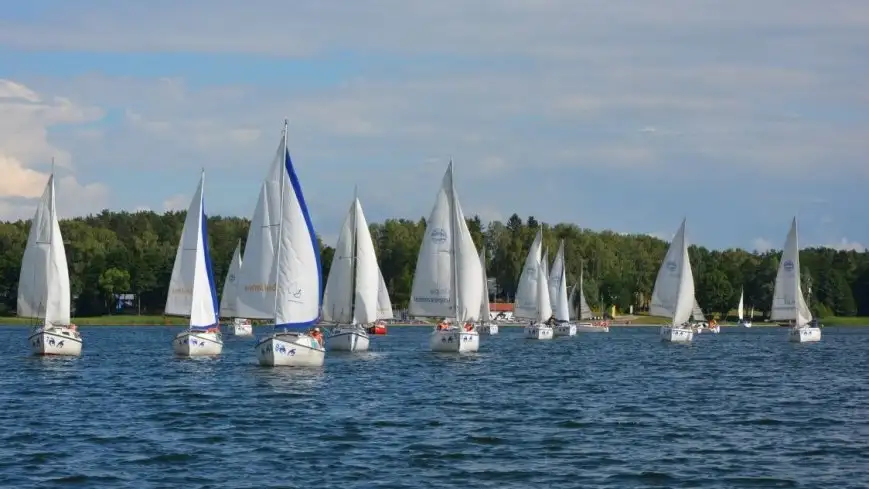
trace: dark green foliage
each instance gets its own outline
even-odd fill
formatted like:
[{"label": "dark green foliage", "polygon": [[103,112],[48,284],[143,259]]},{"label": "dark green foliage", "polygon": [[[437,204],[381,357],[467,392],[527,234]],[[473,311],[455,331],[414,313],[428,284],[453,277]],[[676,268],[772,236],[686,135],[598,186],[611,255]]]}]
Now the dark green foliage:
[{"label": "dark green foliage", "polygon": [[[577,283],[582,268],[586,295],[592,307],[613,304],[625,311],[632,304],[636,310],[646,310],[660,262],[668,244],[648,235],[624,235],[609,231],[595,232],[569,224],[550,225],[529,217],[524,220],[514,213],[505,223],[493,222],[484,226],[476,215],[467,220],[476,246],[487,245],[488,276],[498,281],[498,300],[512,300],[527,251],[538,228],[544,230],[544,244],[553,258],[560,239],[565,240],[569,284]],[[70,269],[70,276],[76,316],[108,315],[113,293],[138,293],[142,314],[161,314],[185,212],[171,212],[161,215],[150,212],[133,213],[104,211],[98,215],[61,222]],[[725,314],[736,306],[741,288],[745,290],[746,307],[762,312],[769,308],[780,252],[755,253],[732,249],[720,251],[691,246],[690,250],[698,301],[707,314]],[[848,252],[816,247],[801,252],[805,291],[811,286],[810,306],[817,313],[842,316],[869,315],[869,253]],[[391,219],[370,226],[382,270],[396,308],[407,306],[418,251],[425,229],[425,220]],[[0,315],[14,315],[21,258],[30,222],[20,221],[0,224]],[[208,226],[215,276],[220,290],[236,243],[245,240],[249,223],[246,219],[216,216],[209,218]],[[323,273],[327,275],[334,250],[322,245]]]}]

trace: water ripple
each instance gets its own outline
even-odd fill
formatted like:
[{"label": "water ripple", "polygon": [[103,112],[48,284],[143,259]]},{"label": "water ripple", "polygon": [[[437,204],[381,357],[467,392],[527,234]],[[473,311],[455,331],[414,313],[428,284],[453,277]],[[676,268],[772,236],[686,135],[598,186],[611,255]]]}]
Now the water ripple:
[{"label": "water ripple", "polygon": [[84,327],[85,355],[77,360],[27,357],[24,328],[2,327],[0,333],[0,481],[0,487],[375,488],[711,488],[857,488],[869,480],[869,389],[864,380],[869,362],[869,328],[825,328],[823,343],[808,345],[788,344],[783,329],[726,329],[719,335],[700,335],[692,346],[662,344],[650,328],[613,328],[611,333],[544,342],[522,340],[520,329],[503,328],[500,336],[483,339],[482,352],[458,356],[427,352],[426,328],[392,328],[389,336],[374,338],[371,352],[359,355],[330,354],[323,369],[268,369],[255,366],[251,340],[228,338],[223,356],[211,359],[175,359],[169,344],[178,327],[127,328]]}]

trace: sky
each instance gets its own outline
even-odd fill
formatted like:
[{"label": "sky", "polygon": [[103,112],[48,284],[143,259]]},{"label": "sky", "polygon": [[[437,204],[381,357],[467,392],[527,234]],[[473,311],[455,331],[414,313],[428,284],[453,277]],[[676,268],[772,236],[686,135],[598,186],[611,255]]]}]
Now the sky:
[{"label": "sky", "polygon": [[869,3],[864,0],[659,0],[651,3],[622,0],[333,0],[326,2],[271,0],[75,0],[0,1],[0,219],[30,218],[55,158],[61,218],[111,210],[186,209],[204,167],[208,214],[250,216],[287,118],[290,148],[316,230],[332,245],[357,187],[369,223],[392,217],[420,218],[429,214],[448,160],[454,160],[457,190],[466,216],[477,214],[485,221],[504,220],[515,212],[547,222],[571,222],[585,228],[671,237],[685,217],[689,242],[717,249],[736,247],[760,250],[782,247],[792,216],[799,218],[800,245],[864,250],[869,241]]}]

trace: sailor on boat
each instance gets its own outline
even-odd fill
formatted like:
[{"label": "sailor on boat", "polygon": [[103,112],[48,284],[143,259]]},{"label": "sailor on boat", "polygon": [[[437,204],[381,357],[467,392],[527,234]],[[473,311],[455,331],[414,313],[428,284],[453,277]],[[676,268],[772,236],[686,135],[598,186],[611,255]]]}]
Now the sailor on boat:
[{"label": "sailor on boat", "polygon": [[310,336],[311,334],[311,337],[318,341],[321,346],[321,347],[325,347],[325,342],[323,336],[319,327],[315,326],[311,331]]}]

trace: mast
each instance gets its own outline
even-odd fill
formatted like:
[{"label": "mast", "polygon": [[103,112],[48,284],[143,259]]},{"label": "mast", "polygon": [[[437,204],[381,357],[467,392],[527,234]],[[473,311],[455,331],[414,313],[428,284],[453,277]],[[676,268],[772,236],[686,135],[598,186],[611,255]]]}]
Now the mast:
[{"label": "mast", "polygon": [[[54,223],[56,220],[55,191],[54,179],[55,165],[55,158],[52,157],[51,165],[50,188],[49,217],[50,217],[51,229],[49,233],[48,248],[49,248],[48,259],[49,266],[47,268],[46,284],[51,283],[51,272],[54,268],[52,265],[53,256],[54,228]],[[49,287],[45,287],[45,291],[43,316],[43,322],[45,326],[49,321],[47,317],[47,307],[49,300]]]},{"label": "mast", "polygon": [[454,299],[454,310],[457,323],[459,320],[459,304],[460,296],[458,288],[457,265],[456,253],[457,251],[457,239],[455,231],[456,227],[455,196],[455,191],[453,165],[451,157],[449,162],[450,184],[450,225],[451,247],[451,259],[452,287]]},{"label": "mast", "polygon": [[351,268],[350,272],[351,296],[351,324],[355,324],[356,284],[356,269],[358,262],[358,252],[357,247],[358,227],[359,226],[357,209],[358,203],[358,187],[354,185],[354,200],[352,208],[353,224],[351,234]]},{"label": "mast", "polygon": [[278,232],[277,249],[275,253],[275,261],[274,265],[275,275],[275,296],[273,310],[274,321],[277,322],[278,286],[278,274],[280,259],[282,244],[283,214],[284,210],[284,184],[286,168],[286,155],[288,150],[287,146],[288,134],[288,120],[284,118],[283,139],[283,151],[281,155],[283,162],[283,166],[280,179],[280,198],[278,228]]}]

